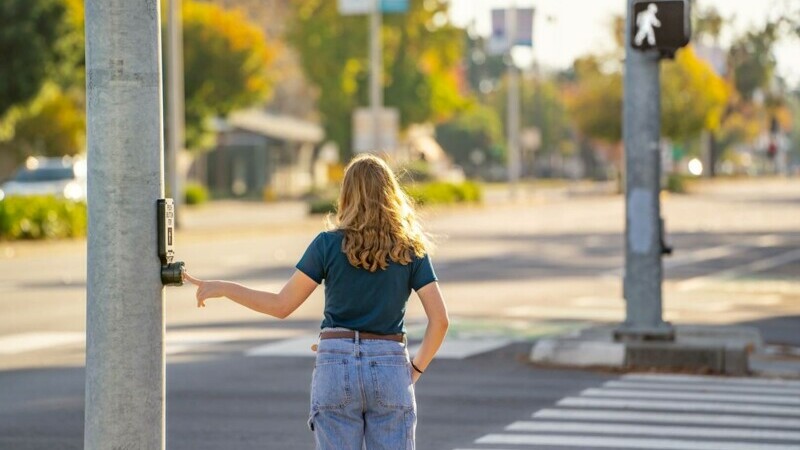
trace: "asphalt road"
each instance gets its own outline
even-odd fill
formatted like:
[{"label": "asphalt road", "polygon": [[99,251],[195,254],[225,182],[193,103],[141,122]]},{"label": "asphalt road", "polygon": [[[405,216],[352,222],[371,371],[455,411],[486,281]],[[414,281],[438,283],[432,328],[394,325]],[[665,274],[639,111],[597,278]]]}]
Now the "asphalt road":
[{"label": "asphalt road", "polygon": [[[624,316],[620,285],[622,258],[623,198],[616,196],[534,195],[515,203],[494,201],[485,207],[429,210],[425,220],[440,242],[432,258],[454,321],[446,351],[419,383],[417,391],[419,408],[418,449],[593,448],[580,436],[599,436],[590,419],[538,423],[533,414],[559,414],[558,401],[606,395],[607,383],[620,380],[618,374],[536,368],[525,362],[531,343],[538,335],[569,331],[592,322],[617,322]],[[312,360],[307,344],[318,325],[323,300],[321,288],[286,322],[266,318],[229,302],[217,301],[202,309],[195,308],[191,287],[167,290],[167,445],[168,449],[312,448],[312,438],[305,425]],[[800,346],[800,191],[799,182],[759,181],[708,184],[690,196],[664,197],[669,242],[675,247],[675,255],[666,261],[665,317],[677,323],[745,323],[759,326],[769,343],[785,345],[791,352]],[[85,330],[85,243],[0,245],[0,402],[0,449],[81,448],[83,427],[83,334]],[[232,279],[258,288],[279,289],[307,244],[320,228],[318,220],[303,220],[293,227],[258,222],[259,214],[252,214],[253,222],[215,230],[202,226],[178,235],[178,255],[196,276]],[[664,448],[646,440],[682,439],[677,448],[713,448],[720,436],[686,436],[665,427],[660,433],[630,419],[624,428],[606,427],[616,433],[604,448]],[[800,407],[790,402],[777,411],[760,410],[774,400],[769,396],[746,413],[766,417],[764,428],[772,432],[800,416]],[[740,438],[744,449],[800,448],[800,438],[790,435],[763,436],[755,431]],[[413,293],[409,311],[413,337],[420,335],[422,311]],[[794,384],[786,382],[765,394],[800,400]],[[744,380],[721,393],[735,395],[752,390]],[[669,422],[661,404],[638,406]],[[628,391],[611,393],[622,398],[637,398]],[[527,435],[553,438],[525,441]]]}]

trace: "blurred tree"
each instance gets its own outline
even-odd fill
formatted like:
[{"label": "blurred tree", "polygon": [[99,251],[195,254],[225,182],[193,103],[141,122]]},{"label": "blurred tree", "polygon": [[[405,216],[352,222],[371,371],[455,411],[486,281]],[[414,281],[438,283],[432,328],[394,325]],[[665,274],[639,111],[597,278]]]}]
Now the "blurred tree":
[{"label": "blurred tree", "polygon": [[[429,120],[444,120],[466,104],[460,93],[460,74],[458,70],[463,49],[462,31],[449,24],[447,17],[447,3],[439,0],[410,0],[408,13],[384,15],[382,29],[384,100],[385,106],[398,108],[402,126]],[[299,53],[305,73],[320,90],[319,106],[327,136],[338,144],[344,157],[350,154],[352,136],[351,123],[352,113],[356,107],[368,104],[368,20],[366,16],[343,16],[339,14],[336,1],[314,0],[291,0],[295,8],[294,22],[289,27],[288,40]]]},{"label": "blurred tree", "polygon": [[622,76],[618,71],[606,72],[601,69],[602,63],[598,57],[592,56],[588,56],[578,59],[574,62],[572,71],[575,82],[574,86],[569,90],[566,99],[567,111],[581,134],[590,138],[612,143],[620,142],[622,138],[622,101],[623,87]]},{"label": "blurred tree", "polygon": [[72,59],[68,45],[63,45],[62,37],[70,34],[70,27],[66,19],[67,11],[65,4],[62,0],[3,0],[0,4],[0,54],[4,55],[4,62],[0,66],[0,118],[14,105],[22,103],[34,98],[46,79],[58,73],[65,63]]},{"label": "blurred tree", "polygon": [[267,70],[274,55],[274,48],[267,43],[263,30],[247,21],[241,11],[224,9],[216,5],[188,0],[183,1],[184,38],[184,77],[186,128],[186,147],[191,150],[200,150],[213,146],[213,135],[209,132],[207,121],[214,116],[224,116],[236,109],[256,104],[269,96],[272,81]]},{"label": "blurred tree", "polygon": [[481,167],[486,167],[487,163],[494,162],[501,162],[504,155],[503,144],[503,130],[502,123],[495,109],[476,103],[436,127],[436,140],[453,160],[457,164],[464,168],[466,174],[470,176],[478,175]]},{"label": "blurred tree", "polygon": [[767,22],[762,29],[758,29],[747,32],[732,44],[729,51],[729,62],[732,72],[735,87],[745,100],[751,100],[756,92],[766,90],[772,81],[777,62],[772,50],[780,35],[780,23]]},{"label": "blurred tree", "polygon": [[696,56],[693,48],[689,46],[678,52],[674,61],[666,61],[662,63],[661,83],[662,87],[661,107],[662,113],[662,134],[676,141],[685,141],[695,138],[704,130],[717,131],[730,95],[730,87],[720,76],[716,74],[709,64]]},{"label": "blurred tree", "polygon": [[73,94],[65,93],[56,83],[48,82],[40,90],[38,96],[22,108],[15,122],[13,138],[0,144],[0,149],[5,152],[11,152],[17,161],[24,160],[27,156],[36,155],[52,156],[75,155],[83,152],[85,145],[85,117],[82,98],[78,98]]}]

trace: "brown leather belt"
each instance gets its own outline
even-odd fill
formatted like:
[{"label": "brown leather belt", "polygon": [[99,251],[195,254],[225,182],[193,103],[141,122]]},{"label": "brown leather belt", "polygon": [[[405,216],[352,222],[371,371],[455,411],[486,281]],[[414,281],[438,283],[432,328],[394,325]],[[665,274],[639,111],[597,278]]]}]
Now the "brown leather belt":
[{"label": "brown leather belt", "polygon": [[[386,340],[398,342],[404,342],[405,336],[404,334],[397,334],[385,335],[363,332],[359,332],[360,339],[369,339]],[[326,339],[349,338],[354,339],[356,334],[355,331],[326,331],[320,333],[320,339]]]}]

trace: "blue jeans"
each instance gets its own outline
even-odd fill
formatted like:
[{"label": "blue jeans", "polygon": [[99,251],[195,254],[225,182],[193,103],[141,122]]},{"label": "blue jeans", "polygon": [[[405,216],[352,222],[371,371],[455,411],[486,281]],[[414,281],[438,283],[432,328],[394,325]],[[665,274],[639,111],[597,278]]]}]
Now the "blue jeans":
[{"label": "blue jeans", "polygon": [[415,446],[416,405],[409,358],[405,344],[386,340],[357,339],[325,339],[319,341],[311,387],[311,404],[308,426],[314,433],[317,450],[413,450]]}]

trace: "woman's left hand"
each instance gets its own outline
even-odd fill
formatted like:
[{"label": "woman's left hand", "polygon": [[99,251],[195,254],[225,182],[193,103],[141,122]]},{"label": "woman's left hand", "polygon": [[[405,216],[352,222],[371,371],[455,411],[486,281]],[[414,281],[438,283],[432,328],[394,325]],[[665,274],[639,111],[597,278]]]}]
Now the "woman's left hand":
[{"label": "woman's left hand", "polygon": [[196,298],[198,307],[205,307],[205,300],[212,298],[224,297],[224,282],[215,280],[211,280],[207,281],[196,278],[185,272],[183,273],[184,279],[197,286]]}]

